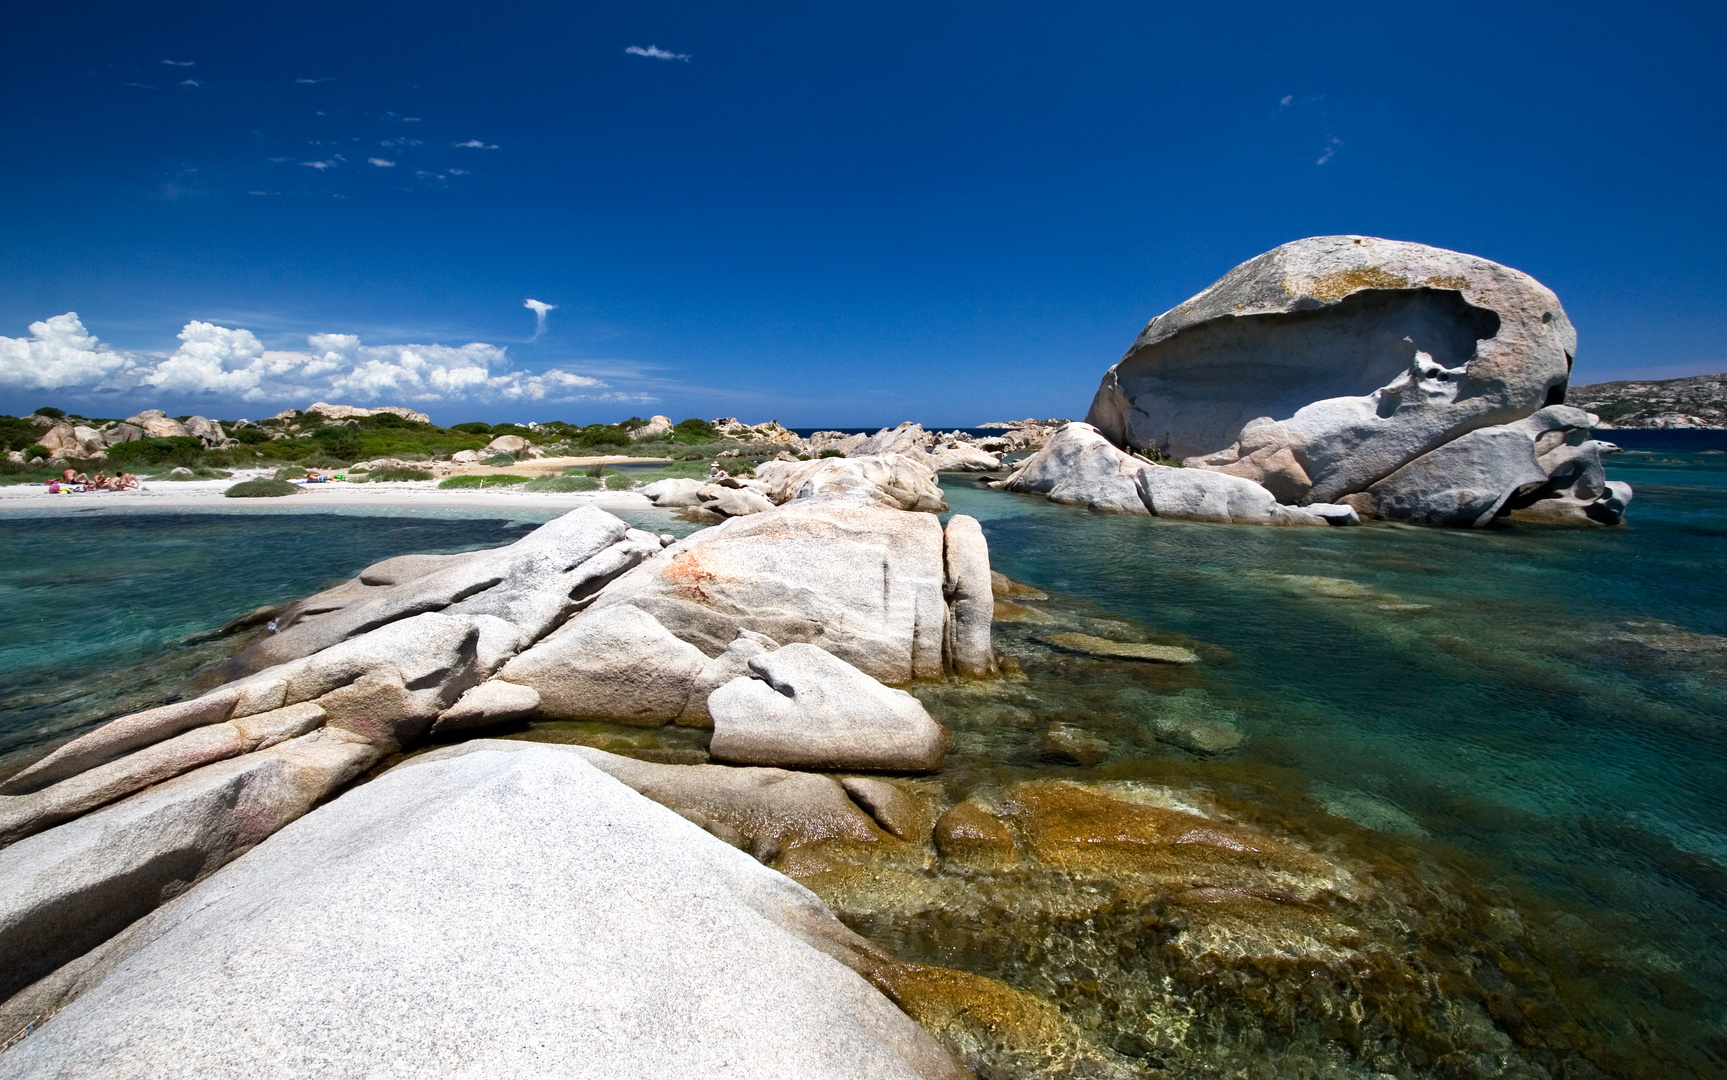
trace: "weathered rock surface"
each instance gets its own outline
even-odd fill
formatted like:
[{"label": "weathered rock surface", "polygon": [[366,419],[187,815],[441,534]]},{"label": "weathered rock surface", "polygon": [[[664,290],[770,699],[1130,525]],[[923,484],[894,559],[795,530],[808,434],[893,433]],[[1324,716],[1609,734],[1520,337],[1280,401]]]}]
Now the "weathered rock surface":
[{"label": "weathered rock surface", "polygon": [[944,593],[950,606],[945,652],[952,670],[963,675],[985,675],[995,670],[990,631],[994,620],[994,595],[987,542],[977,520],[967,515],[953,515],[945,531],[945,570]]},{"label": "weathered rock surface", "polygon": [[942,674],[946,620],[944,535],[935,515],[900,512],[872,501],[809,498],[693,533],[612,582],[595,598],[590,613],[625,603],[651,614],[674,635],[715,657],[745,628],[782,643],[812,642],[884,683],[895,684]]},{"label": "weathered rock surface", "polygon": [[640,491],[658,506],[673,507],[689,507],[701,505],[699,493],[706,485],[703,481],[683,478],[668,478],[644,486]]},{"label": "weathered rock surface", "polygon": [[383,757],[385,750],[333,728],[305,735],[270,749],[206,767],[138,795],[0,850],[0,999],[10,995],[90,949],[298,817],[327,794]]},{"label": "weathered rock surface", "polygon": [[1001,454],[984,450],[972,444],[954,442],[936,446],[929,451],[930,466],[937,472],[992,472],[1002,468]]},{"label": "weathered rock surface", "polygon": [[359,407],[321,402],[316,402],[306,407],[305,413],[316,413],[328,421],[333,421],[362,418],[379,415],[393,415],[416,423],[427,424],[431,422],[428,415],[400,406]]},{"label": "weathered rock surface", "polygon": [[[517,626],[531,642],[558,625],[606,582],[660,549],[657,537],[628,528],[622,521],[594,507],[584,507],[546,524],[512,545],[451,559],[442,567],[388,586],[362,588],[351,583],[292,606],[277,620],[277,632],[235,657],[226,670],[237,674],[302,657],[390,622],[426,611],[497,616]],[[359,581],[363,585],[369,571],[363,571]]]},{"label": "weathered rock surface", "polygon": [[1302,507],[1283,506],[1266,488],[1245,478],[1217,471],[1172,468],[1137,457],[1113,445],[1088,423],[1068,424],[1035,453],[1023,461],[1010,477],[991,486],[1008,490],[1042,493],[1053,501],[1081,505],[1100,511],[1222,523],[1294,525],[1349,524],[1359,520],[1356,511],[1346,506],[1319,504]]},{"label": "weathered rock surface", "polygon": [[1117,444],[1186,457],[1216,453],[1236,442],[1249,422],[1264,417],[1281,425],[1283,442],[1312,485],[1304,501],[1329,501],[1367,487],[1409,461],[1477,428],[1514,421],[1563,398],[1577,338],[1556,296],[1527,275],[1480,258],[1421,245],[1366,237],[1332,236],[1295,241],[1244,263],[1206,290],[1151,322],[1120,363],[1106,374],[1087,419]]},{"label": "weathered rock surface", "polygon": [[[534,689],[539,700],[535,714],[543,718],[596,719],[655,726],[671,722],[684,712],[693,688],[709,658],[698,649],[676,637],[649,614],[632,605],[622,604],[581,614],[542,641],[505,663],[496,679]],[[447,718],[439,723],[440,732],[455,728]]]},{"label": "weathered rock surface", "polygon": [[[424,756],[298,821],[158,915],[132,939],[133,951],[6,1056],[11,1076],[65,1075],[99,1061],[115,1077],[370,1075],[458,1075],[958,1077],[966,1075],[918,1026],[834,957],[867,950],[807,891],[617,783],[562,748],[523,746]],[[486,1023],[472,1023],[475,1002],[485,1002]],[[691,927],[725,928],[692,936]]]},{"label": "weathered rock surface", "polygon": [[946,734],[912,695],[885,685],[813,644],[788,645],[748,661],[755,678],[739,678],[718,688],[709,696],[707,707],[715,725],[709,752],[716,759],[747,764],[920,772],[938,768],[946,749]]},{"label": "weathered rock surface", "polygon": [[930,467],[928,456],[919,449],[916,455],[893,453],[785,462],[777,461],[765,462],[756,469],[757,476],[768,484],[767,495],[774,503],[782,503],[825,495],[849,495],[873,499],[901,510],[939,512],[947,509],[935,470]]},{"label": "weathered rock surface", "polygon": [[157,438],[164,437],[184,437],[189,434],[184,424],[170,418],[161,410],[146,410],[126,419],[125,423],[141,429],[147,437]]},{"label": "weathered rock surface", "polygon": [[531,445],[527,440],[521,437],[512,435],[502,435],[493,439],[482,449],[485,454],[514,454],[526,451]]},{"label": "weathered rock surface", "polygon": [[846,450],[846,457],[859,457],[889,454],[921,455],[928,447],[932,440],[928,432],[919,424],[907,421],[892,429],[883,427],[874,435],[866,438]]},{"label": "weathered rock surface", "polygon": [[1600,501],[1596,512],[1613,524],[1624,514],[1622,501],[1614,512],[1599,454],[1604,444],[1588,438],[1596,418],[1578,409],[1558,404],[1544,408],[1521,421],[1473,431],[1405,465],[1349,501],[1374,516],[1443,525],[1484,526],[1503,513],[1550,499],[1570,499],[1587,511]]},{"label": "weathered rock surface", "polygon": [[637,441],[654,438],[665,435],[673,429],[673,422],[669,417],[662,415],[653,415],[646,423],[630,432],[630,438]]}]

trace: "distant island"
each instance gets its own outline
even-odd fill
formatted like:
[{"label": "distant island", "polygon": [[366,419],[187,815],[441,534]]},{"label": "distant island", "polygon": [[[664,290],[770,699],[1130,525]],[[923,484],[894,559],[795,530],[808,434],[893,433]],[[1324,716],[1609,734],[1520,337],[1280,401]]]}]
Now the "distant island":
[{"label": "distant island", "polygon": [[1674,379],[1618,381],[1574,387],[1567,396],[1568,402],[1599,416],[1602,428],[1640,429],[1727,428],[1727,372]]}]

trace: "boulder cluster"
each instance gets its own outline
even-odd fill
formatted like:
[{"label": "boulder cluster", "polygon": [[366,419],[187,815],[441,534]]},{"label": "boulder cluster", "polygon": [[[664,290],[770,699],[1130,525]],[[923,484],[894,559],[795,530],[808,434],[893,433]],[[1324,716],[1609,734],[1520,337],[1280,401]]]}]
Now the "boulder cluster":
[{"label": "boulder cluster", "polygon": [[[1632,495],[1629,486],[1605,480],[1600,456],[1617,448],[1590,436],[1599,418],[1564,404],[1577,337],[1556,295],[1526,274],[1480,258],[1417,244],[1356,236],[1331,236],[1295,241],[1242,264],[1200,294],[1152,320],[1120,362],[1106,372],[1083,427],[1072,425],[1003,485],[1120,512],[1272,523],[1349,520],[1338,506],[1364,517],[1479,527],[1513,513],[1543,520],[1618,523]],[[1166,465],[1179,458],[1184,477]]]},{"label": "boulder cluster", "polygon": [[198,439],[206,450],[234,445],[235,441],[228,436],[219,423],[201,416],[191,416],[182,421],[170,418],[162,410],[147,410],[124,420],[111,422],[95,427],[42,417],[41,421],[47,425],[39,442],[56,459],[74,458],[86,460],[104,460],[111,446],[147,438],[190,437]]},{"label": "boulder cluster", "polygon": [[[114,1075],[298,1074],[316,1060],[420,1062],[403,1076],[453,1058],[533,1071],[616,1027],[602,1075],[707,1075],[716,1062],[827,1076],[963,1077],[964,1070],[874,987],[899,963],[844,928],[813,895],[733,849],[769,844],[756,824],[663,809],[607,775],[633,763],[570,747],[474,742],[385,769],[419,747],[530,720],[711,727],[711,759],[731,765],[672,766],[677,791],[705,790],[736,803],[767,782],[806,830],[836,798],[850,827],[867,821],[833,778],[764,767],[921,773],[940,766],[949,735],[902,685],[918,679],[992,675],[993,584],[987,546],[976,520],[907,511],[856,490],[822,490],[676,540],[640,531],[592,505],[569,513],[502,549],[390,558],[311,598],[237,621],[259,635],[220,670],[221,684],[198,697],[118,719],[66,744],[0,785],[0,1024],[43,1029],[6,1053],[13,1075],[48,1075],[123,1041]],[[452,1015],[468,977],[440,969],[455,947],[479,997],[495,967],[512,971],[507,1026],[477,1034]],[[377,1045],[338,1024],[350,998],[414,1019]],[[652,1036],[623,1030],[699,986],[724,986],[709,1006],[661,1018]],[[526,934],[555,945],[526,967],[504,963]],[[509,1026],[550,1011],[559,1014],[525,1041]],[[709,946],[691,947],[688,927],[728,926]],[[407,883],[432,906],[391,907]],[[388,963],[353,939],[390,942]]]}]

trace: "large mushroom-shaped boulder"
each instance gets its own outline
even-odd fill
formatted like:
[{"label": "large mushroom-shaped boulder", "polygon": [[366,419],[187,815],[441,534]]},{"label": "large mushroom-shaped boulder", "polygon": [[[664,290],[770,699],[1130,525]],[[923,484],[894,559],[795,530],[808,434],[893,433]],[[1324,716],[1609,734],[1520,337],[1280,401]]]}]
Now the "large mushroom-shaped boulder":
[{"label": "large mushroom-shaped boulder", "polygon": [[1330,502],[1366,488],[1413,460],[1472,430],[1516,421],[1564,398],[1577,337],[1556,295],[1527,274],[1481,258],[1414,243],[1355,236],[1327,236],[1294,241],[1242,264],[1204,291],[1151,321],[1120,362],[1106,372],[1087,418],[1115,445],[1190,459],[1192,465],[1224,469],[1265,484],[1285,502]]}]

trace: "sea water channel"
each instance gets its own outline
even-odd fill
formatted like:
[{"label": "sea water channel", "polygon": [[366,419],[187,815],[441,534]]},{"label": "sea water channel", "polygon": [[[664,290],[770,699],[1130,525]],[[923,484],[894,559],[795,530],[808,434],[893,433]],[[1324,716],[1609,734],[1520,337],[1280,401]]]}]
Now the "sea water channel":
[{"label": "sea water channel", "polygon": [[[1038,777],[1130,787],[1143,799],[1208,800],[1236,820],[1352,868],[1352,900],[1307,904],[1313,925],[1260,950],[1196,947],[1179,911],[1122,892],[1076,908],[1073,881],[1020,882],[904,903],[829,898],[849,923],[906,959],[977,971],[1055,1005],[1084,1035],[1084,1045],[1036,1062],[1009,1054],[978,1058],[990,1076],[1727,1076],[1727,456],[1691,448],[1636,450],[1611,459],[1610,475],[1637,489],[1626,526],[1617,529],[1514,526],[1467,532],[1377,524],[1354,528],[1253,528],[1106,516],[986,489],[976,478],[943,477],[951,508],[983,522],[995,568],[1046,596],[997,630],[997,650],[1020,670],[988,692],[936,684],[916,690],[955,738],[938,785],[952,798]],[[301,597],[391,555],[507,544],[547,517],[437,513],[62,514],[0,517],[0,773],[106,718],[172,699],[229,646],[209,633],[248,609]],[[1136,662],[1083,663],[1044,644],[1048,628],[1191,647],[1203,661],[1180,671]],[[660,747],[655,734],[590,727],[572,737],[625,752]],[[689,531],[656,512],[644,527]]]}]

